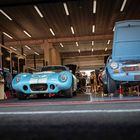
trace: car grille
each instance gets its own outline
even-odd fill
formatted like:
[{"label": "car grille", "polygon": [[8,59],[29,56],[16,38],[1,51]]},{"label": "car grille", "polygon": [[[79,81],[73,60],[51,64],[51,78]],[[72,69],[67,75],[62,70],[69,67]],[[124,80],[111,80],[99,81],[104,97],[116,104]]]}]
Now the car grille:
[{"label": "car grille", "polygon": [[129,67],[122,67],[122,70],[125,72],[138,71],[140,71],[140,67],[138,66],[133,66]]},{"label": "car grille", "polygon": [[140,81],[140,75],[135,75],[134,78],[134,80]]},{"label": "car grille", "polygon": [[47,90],[48,86],[47,84],[30,84],[30,87],[32,91],[43,91]]}]

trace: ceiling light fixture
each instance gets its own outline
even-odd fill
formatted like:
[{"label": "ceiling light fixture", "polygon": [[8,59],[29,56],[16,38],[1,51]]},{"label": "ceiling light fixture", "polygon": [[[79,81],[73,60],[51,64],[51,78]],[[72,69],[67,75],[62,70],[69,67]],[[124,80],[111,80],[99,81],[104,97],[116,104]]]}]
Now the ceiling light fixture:
[{"label": "ceiling light fixture", "polygon": [[42,19],[43,17],[43,15],[39,9],[35,4],[34,7],[37,12]]},{"label": "ceiling light fixture", "polygon": [[71,30],[72,34],[74,34],[74,30],[72,26],[71,25]]},{"label": "ceiling light fixture", "polygon": [[0,11],[6,18],[8,18],[11,22],[12,20],[12,18],[5,13],[1,8]]},{"label": "ceiling light fixture", "polygon": [[53,30],[52,29],[51,27],[50,29],[49,29],[53,36],[55,36],[55,34]]},{"label": "ceiling light fixture", "polygon": [[95,15],[96,11],[96,3],[97,5],[96,0],[94,0],[93,3],[93,12]]},{"label": "ceiling light fixture", "polygon": [[126,4],[127,0],[124,0],[121,7],[120,11],[122,12],[123,11]]},{"label": "ceiling light fixture", "polygon": [[92,49],[92,53],[94,51],[93,47]]},{"label": "ceiling light fixture", "polygon": [[105,48],[105,50],[106,52],[108,48]]},{"label": "ceiling light fixture", "polygon": [[62,43],[59,44],[61,45],[59,46],[64,47]]},{"label": "ceiling light fixture", "polygon": [[15,51],[17,51],[17,49],[13,47],[9,47]]},{"label": "ceiling light fixture", "polygon": [[110,40],[108,40],[107,44],[110,44]]},{"label": "ceiling light fixture", "polygon": [[76,42],[76,46],[79,46],[78,42]]},{"label": "ceiling light fixture", "polygon": [[26,45],[25,45],[26,48],[30,50],[32,49],[28,46]]},{"label": "ceiling light fixture", "polygon": [[4,32],[2,33],[11,39],[13,39],[13,37],[8,34]]},{"label": "ceiling light fixture", "polygon": [[68,8],[66,3],[63,3],[63,4],[67,17],[69,14]]},{"label": "ceiling light fixture", "polygon": [[31,36],[28,32],[24,30],[23,32],[29,37],[31,38]]},{"label": "ceiling light fixture", "polygon": [[80,49],[78,49],[79,54],[80,53]]},{"label": "ceiling light fixture", "polygon": [[92,46],[94,46],[94,41],[92,41]]},{"label": "ceiling light fixture", "polygon": [[95,30],[95,25],[92,25],[92,31],[94,34]]},{"label": "ceiling light fixture", "polygon": [[33,52],[37,55],[39,55],[39,53],[35,52]]}]

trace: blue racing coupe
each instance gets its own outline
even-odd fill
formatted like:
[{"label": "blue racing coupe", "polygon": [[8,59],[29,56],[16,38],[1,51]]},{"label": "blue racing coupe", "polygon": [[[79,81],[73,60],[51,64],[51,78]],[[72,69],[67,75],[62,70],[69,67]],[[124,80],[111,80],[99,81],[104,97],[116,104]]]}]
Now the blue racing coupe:
[{"label": "blue racing coupe", "polygon": [[54,94],[58,94],[60,93],[67,97],[72,97],[73,95],[74,92],[75,94],[77,87],[77,80],[76,78],[71,72],[68,68],[69,67],[58,65],[54,65],[56,66],[44,66],[41,71],[42,72],[37,72],[32,74],[30,73],[21,73],[16,76],[15,77],[12,82],[12,86],[13,88],[17,93],[18,99],[25,99],[32,94],[36,94],[39,97],[46,95],[44,94],[48,95],[52,93]]}]

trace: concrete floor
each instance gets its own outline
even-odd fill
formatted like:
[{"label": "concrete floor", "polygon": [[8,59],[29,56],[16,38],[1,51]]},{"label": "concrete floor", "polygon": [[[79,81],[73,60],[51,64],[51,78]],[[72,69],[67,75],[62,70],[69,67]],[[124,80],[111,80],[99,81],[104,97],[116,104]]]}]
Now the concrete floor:
[{"label": "concrete floor", "polygon": [[97,139],[111,139],[115,140],[117,139],[121,140],[128,139],[139,139],[140,135],[139,131],[140,127],[140,98],[132,97],[134,98],[122,97],[124,98],[114,97],[106,97],[102,98],[96,97],[92,94],[78,94],[78,96],[74,96],[73,98],[55,97],[47,99],[38,99],[32,98],[24,101],[20,101],[17,99],[11,99],[4,101],[0,101],[0,140],[22,140],[27,139],[25,140],[54,139],[68,140],[75,139],[73,140],[81,139],[90,140]]}]

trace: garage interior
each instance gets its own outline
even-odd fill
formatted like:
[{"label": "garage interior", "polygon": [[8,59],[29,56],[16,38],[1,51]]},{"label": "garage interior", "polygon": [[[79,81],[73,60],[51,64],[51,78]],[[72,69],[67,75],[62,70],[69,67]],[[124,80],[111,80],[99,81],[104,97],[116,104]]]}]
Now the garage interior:
[{"label": "garage interior", "polygon": [[106,58],[111,54],[112,50],[112,45],[115,22],[125,20],[136,19],[140,19],[140,0],[135,0],[135,3],[131,0],[118,0],[114,1],[110,0],[54,0],[22,0],[18,1],[14,0],[9,1],[7,0],[1,0],[0,3],[0,32],[1,36],[0,41],[1,43],[0,47],[1,51],[0,60],[0,67],[4,69],[5,71],[9,71],[13,74],[15,74],[26,71],[39,71],[42,66],[49,65],[57,65],[76,64],[80,70],[92,70],[99,69],[105,66]]}]

